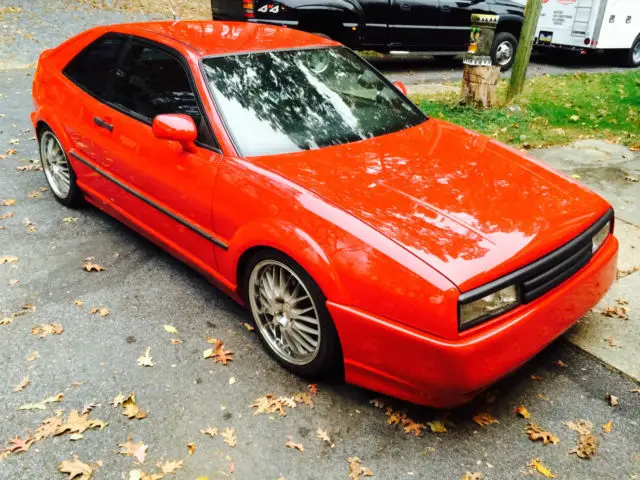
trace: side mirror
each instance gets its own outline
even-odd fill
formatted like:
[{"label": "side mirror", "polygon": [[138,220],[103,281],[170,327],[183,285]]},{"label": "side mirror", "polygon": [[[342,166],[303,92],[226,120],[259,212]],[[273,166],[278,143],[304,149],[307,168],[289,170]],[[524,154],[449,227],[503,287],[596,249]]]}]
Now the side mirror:
[{"label": "side mirror", "polygon": [[160,114],[155,117],[152,124],[152,131],[155,136],[160,139],[169,140],[179,142],[186,151],[191,153],[195,152],[195,141],[198,135],[197,128],[194,121],[190,116],[183,114]]},{"label": "side mirror", "polygon": [[407,89],[404,83],[400,81],[394,81],[393,84],[396,88],[402,92],[406,97],[407,95]]}]

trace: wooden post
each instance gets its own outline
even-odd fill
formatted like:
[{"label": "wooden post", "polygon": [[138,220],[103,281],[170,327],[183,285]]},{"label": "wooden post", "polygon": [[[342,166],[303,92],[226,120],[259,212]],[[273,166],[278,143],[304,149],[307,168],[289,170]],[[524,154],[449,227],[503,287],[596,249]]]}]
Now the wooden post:
[{"label": "wooden post", "polygon": [[542,0],[528,0],[525,10],[524,17],[524,21],[516,54],[507,95],[507,101],[511,101],[522,92],[530,59],[535,32],[542,6]]},{"label": "wooden post", "polygon": [[492,65],[490,53],[496,26],[499,17],[495,15],[473,14],[471,18],[471,39],[468,51],[464,59],[464,67],[461,97],[461,103],[478,107],[489,108],[496,104],[495,90],[500,77],[500,67]]}]

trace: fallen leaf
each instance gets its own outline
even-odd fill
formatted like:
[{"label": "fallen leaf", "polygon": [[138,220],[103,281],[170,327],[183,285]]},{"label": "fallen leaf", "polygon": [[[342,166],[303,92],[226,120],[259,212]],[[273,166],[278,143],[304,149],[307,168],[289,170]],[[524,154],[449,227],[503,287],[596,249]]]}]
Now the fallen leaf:
[{"label": "fallen leaf", "polygon": [[[116,407],[123,404],[128,397],[126,397],[122,394],[120,392],[111,402],[111,406],[112,404],[115,408]],[[129,395],[133,395],[133,392],[132,394]]]},{"label": "fallen leaf", "polygon": [[36,232],[37,230],[37,224],[34,222],[33,222],[27,218],[26,217],[23,221],[23,226],[30,232]]},{"label": "fallen leaf", "polygon": [[75,434],[71,434],[69,437],[70,440],[72,441],[76,441],[84,438],[84,435],[82,434],[77,433]]},{"label": "fallen leaf", "polygon": [[373,473],[371,469],[361,466],[361,460],[357,457],[351,457],[346,460],[349,464],[349,473],[348,475],[350,479],[355,480],[360,480],[360,477],[373,476]]},{"label": "fallen leaf", "polygon": [[477,424],[484,427],[490,425],[490,424],[499,423],[499,421],[494,417],[487,413],[478,413],[472,417],[472,420]]},{"label": "fallen leaf", "polygon": [[578,438],[578,446],[574,449],[573,449],[568,453],[572,454],[576,454],[580,458],[585,459],[589,459],[595,455],[597,451],[598,445],[597,438],[593,434],[589,433],[590,434],[580,434]]},{"label": "fallen leaf", "polygon": [[6,199],[8,200],[4,200],[2,203],[3,206],[13,206],[16,204],[16,200],[14,199]]},{"label": "fallen leaf", "polygon": [[18,279],[10,279],[8,283],[10,286],[14,286],[20,283],[20,280]]},{"label": "fallen leaf", "polygon": [[300,392],[295,394],[294,393],[293,400],[298,403],[304,404],[312,408],[316,407],[315,406],[313,399],[312,399],[310,394],[306,392]]},{"label": "fallen leaf", "polygon": [[14,319],[10,317],[5,317],[0,319],[0,326],[4,326],[12,324],[14,321]]},{"label": "fallen leaf", "polygon": [[60,402],[64,397],[63,393],[59,393],[59,394],[55,396],[51,396],[46,398],[40,402],[34,403],[30,403],[22,405],[17,409],[21,410],[43,410],[47,408],[46,406],[47,404]]},{"label": "fallen leaf", "polygon": [[0,257],[0,265],[3,264],[9,264],[13,263],[18,262],[19,258],[20,257],[8,255],[6,256],[4,256]]},{"label": "fallen leaf", "polygon": [[14,388],[14,392],[19,392],[23,390],[28,387],[31,383],[28,377],[24,377],[22,381],[17,385]]},{"label": "fallen leaf", "polygon": [[98,264],[89,262],[85,262],[82,266],[83,269],[88,272],[100,272],[105,270],[106,269],[102,266]]},{"label": "fallen leaf", "polygon": [[74,217],[64,217],[63,220],[63,222],[67,224],[76,223],[79,219],[80,218]]},{"label": "fallen leaf", "polygon": [[92,315],[98,314],[102,317],[106,317],[110,314],[110,310],[106,307],[102,306],[98,307],[95,307],[88,312]]},{"label": "fallen leaf", "polygon": [[23,439],[18,436],[14,438],[9,440],[8,442],[10,446],[6,448],[6,451],[13,453],[23,453],[28,451],[34,440],[30,437],[26,437]]},{"label": "fallen leaf", "polygon": [[39,353],[36,351],[35,351],[31,353],[27,359],[30,363],[31,362],[35,360],[40,357]]},{"label": "fallen leaf", "polygon": [[531,380],[536,381],[541,381],[543,377],[535,375],[532,375],[530,376]]},{"label": "fallen leaf", "polygon": [[230,386],[231,385],[232,385],[236,383],[236,378],[234,377],[230,377],[228,382]]},{"label": "fallen leaf", "polygon": [[255,327],[250,324],[245,322],[243,325],[248,331],[254,331],[255,329]]},{"label": "fallen leaf", "polygon": [[137,359],[137,362],[139,366],[147,367],[151,367],[155,366],[155,363],[152,358],[150,354],[151,350],[151,347],[148,347],[145,351],[145,353]]},{"label": "fallen leaf", "polygon": [[273,394],[268,394],[255,400],[250,406],[252,408],[256,408],[254,415],[273,413],[278,412],[280,416],[286,416],[286,410],[285,405],[280,398],[276,398]]},{"label": "fallen leaf", "polygon": [[170,325],[163,325],[164,330],[169,333],[171,333],[178,334],[178,331],[174,326]]},{"label": "fallen leaf", "polygon": [[422,431],[425,427],[425,425],[421,423],[417,423],[412,420],[408,418],[406,423],[405,423],[403,428],[405,433],[409,434],[412,433],[417,437],[420,437]]},{"label": "fallen leaf", "polygon": [[309,384],[308,386],[310,395],[312,396],[316,396],[319,390],[317,384]]},{"label": "fallen leaf", "polygon": [[466,472],[461,479],[462,480],[482,480],[483,478],[482,473],[480,472]]},{"label": "fallen leaf", "polygon": [[600,311],[601,315],[612,318],[612,317],[616,317],[624,320],[628,320],[629,318],[628,314],[631,309],[627,306],[623,304],[622,305],[612,306],[608,306],[604,308],[604,309]]},{"label": "fallen leaf", "polygon": [[233,360],[234,353],[230,350],[225,350],[222,340],[217,341],[214,355],[215,363],[221,363],[226,366],[228,362]]},{"label": "fallen leaf", "polygon": [[526,419],[530,418],[530,414],[528,410],[524,405],[520,405],[520,406],[515,409],[514,408],[514,413],[515,413]]},{"label": "fallen leaf", "polygon": [[31,335],[39,335],[41,338],[50,335],[60,335],[64,332],[62,325],[58,323],[51,324],[43,324],[35,326],[31,329]]},{"label": "fallen leaf", "polygon": [[146,458],[146,454],[148,446],[143,443],[144,442],[134,443],[132,441],[130,437],[127,442],[119,444],[120,449],[119,454],[126,455],[134,457],[139,463],[143,464]]},{"label": "fallen leaf", "polygon": [[632,393],[640,393],[640,388],[635,388],[629,391]]},{"label": "fallen leaf", "polygon": [[179,339],[175,338],[171,338],[170,341],[171,344],[173,345],[177,345],[183,343],[183,341]]},{"label": "fallen leaf", "polygon": [[529,466],[534,469],[547,478],[556,478],[557,476],[549,469],[544,465],[542,463],[539,458],[534,458],[529,464]]},{"label": "fallen leaf", "polygon": [[183,460],[175,460],[171,461],[167,461],[162,464],[160,463],[156,466],[161,469],[162,473],[166,475],[169,474],[174,474],[178,469],[182,469],[184,465]]},{"label": "fallen leaf", "polygon": [[[137,419],[143,419],[147,417],[147,413],[138,406],[136,402],[135,393],[131,392],[128,396],[124,398],[120,404],[123,408],[123,414],[130,419],[136,418]],[[120,399],[120,395],[114,399],[112,404],[116,407],[115,401]]]},{"label": "fallen leaf", "polygon": [[576,421],[568,421],[562,423],[568,428],[580,434],[586,435],[591,433],[592,425],[591,423],[585,420],[580,420]]},{"label": "fallen leaf", "polygon": [[554,360],[554,365],[561,368],[567,368],[568,366],[568,364],[567,364],[561,360],[556,360],[555,362]]},{"label": "fallen leaf", "polygon": [[430,428],[431,432],[436,433],[446,433],[447,431],[445,424],[441,421],[437,421],[427,422],[426,421],[426,425]]},{"label": "fallen leaf", "polygon": [[237,443],[237,438],[235,434],[235,430],[236,429],[227,427],[220,435],[223,437],[225,443],[232,447],[235,447]]},{"label": "fallen leaf", "polygon": [[288,440],[285,444],[287,447],[292,449],[297,450],[302,454],[304,452],[304,448],[303,444],[299,443],[296,443],[291,440]]},{"label": "fallen leaf", "polygon": [[7,212],[7,213],[0,215],[0,220],[3,220],[11,218],[14,216],[14,212]]},{"label": "fallen leaf", "polygon": [[610,405],[614,407],[619,405],[619,401],[618,397],[611,394],[608,394],[607,397],[608,402],[609,400]]},{"label": "fallen leaf", "polygon": [[218,435],[218,430],[217,428],[208,426],[206,429],[202,430],[201,431],[202,434],[208,435],[212,437],[214,437]]},{"label": "fallen leaf", "polygon": [[69,475],[68,480],[88,480],[92,478],[93,472],[93,468],[89,465],[79,460],[77,456],[73,456],[73,460],[64,460],[59,464],[58,469],[61,473],[66,473]]},{"label": "fallen leaf", "polygon": [[552,432],[544,431],[534,422],[530,422],[525,429],[526,433],[528,433],[531,440],[534,441],[542,440],[543,444],[545,445],[549,443],[556,444],[560,442],[559,438],[551,433]]},{"label": "fallen leaf", "polygon": [[84,415],[88,414],[94,409],[100,405],[96,403],[87,403],[89,404],[85,404],[81,412],[82,415]]},{"label": "fallen leaf", "polygon": [[196,447],[195,443],[191,442],[186,444],[188,452],[188,453],[190,456],[194,454]]},{"label": "fallen leaf", "polygon": [[84,306],[84,301],[77,299],[73,302],[75,306],[82,307]]},{"label": "fallen leaf", "polygon": [[31,199],[35,199],[40,197],[41,196],[41,192],[36,190],[29,193],[28,196]]},{"label": "fallen leaf", "polygon": [[60,423],[56,425],[56,429],[53,435],[57,436],[65,433],[76,434],[84,433],[86,431],[90,429],[104,429],[107,423],[98,419],[89,419],[89,413],[84,414],[80,413],[76,410],[72,410],[68,415],[66,420],[60,418]]},{"label": "fallen leaf", "polygon": [[335,448],[335,444],[331,441],[330,437],[327,431],[320,428],[318,428],[316,432],[316,437],[321,440],[328,444],[331,448]]},{"label": "fallen leaf", "polygon": [[609,433],[611,432],[613,428],[613,424],[612,419],[605,424],[602,425],[602,429],[605,433]]}]

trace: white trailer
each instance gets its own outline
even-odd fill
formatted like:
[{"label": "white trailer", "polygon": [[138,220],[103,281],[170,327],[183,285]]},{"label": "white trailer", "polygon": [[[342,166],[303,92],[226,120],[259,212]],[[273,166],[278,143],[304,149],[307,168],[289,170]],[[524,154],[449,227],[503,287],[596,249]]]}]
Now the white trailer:
[{"label": "white trailer", "polygon": [[635,67],[640,66],[640,0],[543,0],[543,5],[535,36],[534,44],[538,47],[573,49],[582,51],[595,50],[603,50],[614,51],[625,65]]}]

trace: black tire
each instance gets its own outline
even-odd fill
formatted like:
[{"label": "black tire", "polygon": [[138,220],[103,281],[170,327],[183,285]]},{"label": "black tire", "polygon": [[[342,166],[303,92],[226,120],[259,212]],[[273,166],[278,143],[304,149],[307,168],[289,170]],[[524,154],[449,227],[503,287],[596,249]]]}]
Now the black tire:
[{"label": "black tire", "polygon": [[622,50],[620,57],[622,66],[630,68],[636,68],[640,66],[640,34],[634,41],[631,47],[627,50]]},{"label": "black tire", "polygon": [[[278,251],[270,249],[265,249],[257,252],[248,260],[244,269],[242,279],[242,296],[254,322],[261,341],[268,353],[286,369],[300,376],[311,379],[321,379],[334,378],[342,373],[342,352],[338,335],[334,324],[326,307],[326,298],[316,283],[306,271],[296,262],[286,255]],[[256,320],[257,316],[254,311],[250,299],[250,280],[253,270],[264,261],[275,261],[285,265],[300,279],[309,293],[312,299],[318,314],[320,333],[320,339],[316,355],[310,362],[303,365],[292,363],[281,356],[271,345]]]},{"label": "black tire", "polygon": [[[491,51],[491,58],[494,65],[500,66],[501,71],[506,71],[511,68],[515,59],[515,55],[517,48],[518,41],[514,35],[508,32],[500,32],[495,34]],[[507,60],[505,60],[504,53],[506,47],[511,53]]]},{"label": "black tire", "polygon": [[[82,193],[77,184],[77,178],[73,167],[69,161],[67,153],[65,152],[61,142],[52,130],[47,126],[43,126],[38,133],[38,149],[43,170],[50,190],[56,200],[63,205],[70,208],[79,208],[84,202],[84,198]],[[43,142],[52,137],[59,146],[68,167],[69,177],[69,186],[68,190],[65,194],[61,194],[58,190],[52,183],[50,177],[47,173],[47,167],[43,155]]]}]

